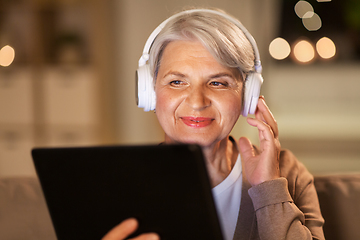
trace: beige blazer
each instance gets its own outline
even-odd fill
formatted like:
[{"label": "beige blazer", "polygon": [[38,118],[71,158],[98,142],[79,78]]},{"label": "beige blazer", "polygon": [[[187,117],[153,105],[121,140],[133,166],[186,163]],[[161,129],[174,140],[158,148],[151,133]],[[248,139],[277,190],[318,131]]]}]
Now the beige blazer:
[{"label": "beige blazer", "polygon": [[307,170],[304,165],[300,163],[290,151],[285,150],[280,153],[280,164],[281,178],[263,183],[257,186],[253,187],[249,184],[243,170],[243,181],[241,201],[238,220],[234,235],[234,240],[253,240],[258,239],[265,240],[275,240],[290,239],[288,240],[324,239],[323,228],[324,220],[321,214],[317,195],[313,181],[313,177]]}]

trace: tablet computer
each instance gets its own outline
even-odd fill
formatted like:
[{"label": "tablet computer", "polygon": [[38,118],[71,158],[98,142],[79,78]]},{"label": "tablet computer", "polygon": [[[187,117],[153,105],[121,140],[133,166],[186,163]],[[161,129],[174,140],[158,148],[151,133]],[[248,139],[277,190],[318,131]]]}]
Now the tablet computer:
[{"label": "tablet computer", "polygon": [[32,155],[37,174],[39,178],[57,237],[61,240],[101,239],[108,231],[125,219],[133,217],[139,221],[139,228],[133,236],[148,232],[155,232],[159,234],[162,240],[186,240],[196,239],[219,240],[223,238],[211,190],[210,182],[208,176],[201,148],[195,145],[158,145],[154,146],[109,146],[58,148],[37,148],[32,150]]}]

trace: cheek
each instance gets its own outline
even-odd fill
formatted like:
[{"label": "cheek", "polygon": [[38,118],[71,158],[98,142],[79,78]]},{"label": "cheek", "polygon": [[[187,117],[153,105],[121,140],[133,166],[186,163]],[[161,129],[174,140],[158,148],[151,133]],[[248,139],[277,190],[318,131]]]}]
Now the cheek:
[{"label": "cheek", "polygon": [[156,114],[160,124],[164,127],[165,125],[170,123],[172,118],[173,119],[174,119],[177,103],[176,98],[171,94],[164,90],[157,90],[156,93]]},{"label": "cheek", "polygon": [[238,119],[241,113],[241,108],[242,104],[241,100],[241,96],[238,96],[237,95],[227,98],[223,98],[221,102],[221,106],[219,106],[219,109],[224,120],[229,124],[235,124],[235,123]]},{"label": "cheek", "polygon": [[170,109],[172,104],[172,103],[174,100],[171,94],[170,94],[165,90],[157,90],[156,93],[156,111],[158,112],[169,111],[166,109]]}]

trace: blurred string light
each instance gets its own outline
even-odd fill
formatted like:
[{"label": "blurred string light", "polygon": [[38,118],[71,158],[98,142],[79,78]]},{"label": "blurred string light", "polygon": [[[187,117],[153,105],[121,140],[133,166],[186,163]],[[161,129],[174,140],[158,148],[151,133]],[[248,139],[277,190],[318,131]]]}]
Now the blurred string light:
[{"label": "blurred string light", "polygon": [[316,31],[320,29],[322,25],[322,23],[321,19],[319,15],[313,12],[312,13],[308,12],[309,13],[306,13],[302,19],[302,22],[305,28],[309,31]]},{"label": "blurred string light", "polygon": [[314,10],[312,6],[309,2],[302,0],[301,0],[296,3],[294,10],[297,16],[302,19],[302,22],[305,28],[309,31],[316,31],[320,29],[322,25],[322,22],[320,16],[314,12]]},{"label": "blurred string light", "polygon": [[[313,43],[307,40],[299,40],[293,44],[292,51],[292,57],[296,62],[304,64],[312,62],[315,58],[316,54],[323,59],[330,59],[334,57],[336,53],[336,47],[334,43],[329,37],[324,37],[317,41],[316,46],[316,50]],[[320,16],[314,12],[314,9],[310,3],[304,0],[300,0],[295,4],[294,9],[297,16],[301,19],[304,26],[308,31],[315,31],[319,30],[322,26],[322,22]],[[271,42],[269,46],[269,52],[272,57],[277,60],[282,60],[288,57],[291,52],[291,48],[288,42],[285,39],[277,37]],[[331,0],[316,0],[319,2],[331,2]]]},{"label": "blurred string light", "polygon": [[311,12],[309,13],[314,13],[314,10],[311,4],[306,1],[305,1],[302,0],[297,2],[294,8],[295,12],[296,13],[298,17],[302,19],[306,13]]},{"label": "blurred string light", "polygon": [[330,39],[326,37],[322,37],[316,44],[316,49],[320,57],[321,57],[324,59],[329,59],[335,56],[336,52],[336,47],[333,41]]},{"label": "blurred string light", "polygon": [[295,42],[294,48],[293,55],[296,61],[300,62],[301,63],[309,63],[314,59],[315,55],[315,51],[313,46],[309,41],[305,40],[301,40],[296,43]]},{"label": "blurred string light", "polygon": [[[336,46],[334,42],[330,38],[326,37],[323,37],[316,42],[316,49],[314,48],[313,43],[308,40],[299,40],[294,44],[292,49],[293,57],[296,62],[303,63],[310,63],[315,57],[316,52],[323,59],[329,59],[333,58],[336,54]],[[272,58],[278,60],[282,60],[288,57],[291,52],[291,48],[289,43],[285,39],[278,37],[271,42],[269,46],[269,52]]]},{"label": "blurred string light", "polygon": [[290,55],[291,49],[289,44],[285,39],[278,37],[271,42],[269,46],[269,50],[270,54],[273,58],[278,60],[282,60],[286,58]]},{"label": "blurred string light", "polygon": [[15,55],[15,51],[11,46],[7,45],[0,49],[0,66],[7,67],[14,61]]}]

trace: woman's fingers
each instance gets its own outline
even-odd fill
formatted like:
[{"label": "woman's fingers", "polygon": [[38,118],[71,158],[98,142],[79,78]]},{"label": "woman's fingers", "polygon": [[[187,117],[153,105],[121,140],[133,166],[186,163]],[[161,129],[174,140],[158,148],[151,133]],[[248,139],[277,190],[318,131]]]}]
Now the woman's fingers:
[{"label": "woman's fingers", "polygon": [[160,240],[160,239],[158,235],[154,233],[147,233],[145,234],[139,235],[138,237],[130,239],[128,240]]},{"label": "woman's fingers", "polygon": [[124,239],[134,232],[137,228],[138,227],[138,223],[136,219],[131,218],[126,220],[125,220],[115,227],[109,232],[104,236],[102,240],[119,240]]},{"label": "woman's fingers", "polygon": [[277,138],[279,134],[277,123],[273,115],[270,110],[266,104],[265,100],[263,96],[260,96],[257,109],[255,115],[255,117],[259,120],[264,122],[270,126],[274,135],[275,138]]},{"label": "woman's fingers", "polygon": [[[132,218],[125,220],[115,227],[102,238],[102,240],[121,240],[125,239],[130,235],[135,232],[138,227],[138,223],[136,219]],[[153,233],[148,233],[137,236],[136,238],[133,238],[133,240],[158,240],[160,239],[158,235]]]},{"label": "woman's fingers", "polygon": [[258,128],[260,141],[263,140],[273,141],[274,140],[274,136],[275,134],[273,132],[272,127],[271,127],[266,123],[258,119],[251,118],[247,118],[247,122],[252,126]]},{"label": "woman's fingers", "polygon": [[239,143],[239,147],[241,154],[242,158],[244,159],[248,159],[255,156],[254,148],[253,148],[252,144],[249,139],[245,137],[241,137],[239,140],[238,145]]},{"label": "woman's fingers", "polygon": [[252,186],[257,185],[265,181],[266,181],[280,177],[279,163],[280,144],[278,138],[278,129],[276,121],[266,104],[263,97],[260,97],[255,115],[255,118],[247,118],[247,122],[252,126],[256,127],[259,131],[260,149],[259,153],[255,155],[254,153],[254,149],[246,138],[241,138],[239,141],[239,146],[244,162],[245,170],[248,180]]}]

